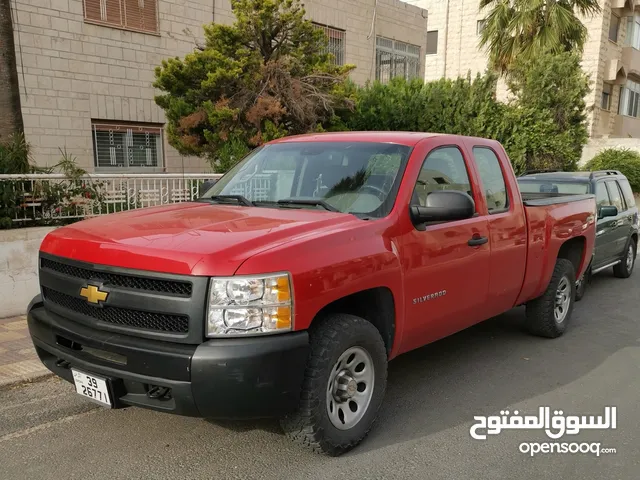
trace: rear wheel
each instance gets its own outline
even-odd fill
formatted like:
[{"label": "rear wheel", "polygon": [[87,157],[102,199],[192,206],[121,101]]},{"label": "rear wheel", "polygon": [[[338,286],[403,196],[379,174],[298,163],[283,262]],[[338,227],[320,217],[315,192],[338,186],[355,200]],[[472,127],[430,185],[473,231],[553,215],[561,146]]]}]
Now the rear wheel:
[{"label": "rear wheel", "polygon": [[585,273],[581,277],[581,278],[576,281],[576,292],[575,301],[577,302],[581,300],[584,296],[586,292],[588,285],[590,281],[590,266]]},{"label": "rear wheel", "polygon": [[575,271],[572,263],[566,259],[558,259],[556,263],[552,277],[546,290],[542,296],[527,303],[526,308],[526,322],[528,330],[535,335],[548,338],[555,338],[561,336],[565,331],[573,310],[576,294],[576,288]]},{"label": "rear wheel", "polygon": [[615,265],[613,270],[616,277],[621,278],[627,278],[631,276],[635,263],[637,248],[636,241],[632,238],[631,238],[627,247],[625,256],[619,264]]},{"label": "rear wheel", "polygon": [[362,318],[344,314],[335,314],[324,319],[310,330],[311,351],[308,359],[299,408],[296,412],[282,419],[281,424],[286,434],[297,443],[310,448],[316,452],[334,456],[340,455],[359,444],[365,437],[374,423],[386,389],[387,369],[387,354],[384,343],[376,327]]}]

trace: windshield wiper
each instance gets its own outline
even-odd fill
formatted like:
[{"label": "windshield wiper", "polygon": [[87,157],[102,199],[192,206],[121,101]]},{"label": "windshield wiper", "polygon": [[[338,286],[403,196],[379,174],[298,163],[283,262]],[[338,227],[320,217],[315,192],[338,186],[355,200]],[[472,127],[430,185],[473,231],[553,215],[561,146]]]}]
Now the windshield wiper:
[{"label": "windshield wiper", "polygon": [[282,200],[278,200],[276,204],[283,205],[297,205],[316,206],[320,206],[331,212],[339,212],[341,211],[329,204],[325,201],[321,199],[284,199]]},{"label": "windshield wiper", "polygon": [[255,204],[242,195],[212,195],[214,196],[202,198],[205,200],[221,201],[230,200],[235,200],[239,204],[245,206],[255,206]]}]

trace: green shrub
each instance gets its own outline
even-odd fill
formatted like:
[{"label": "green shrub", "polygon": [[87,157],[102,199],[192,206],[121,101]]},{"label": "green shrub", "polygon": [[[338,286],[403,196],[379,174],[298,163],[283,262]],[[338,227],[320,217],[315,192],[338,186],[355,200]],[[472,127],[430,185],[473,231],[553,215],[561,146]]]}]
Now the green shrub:
[{"label": "green shrub", "polygon": [[592,159],[585,165],[584,170],[590,171],[599,170],[618,170],[627,177],[634,193],[640,193],[640,153],[629,149],[621,148],[609,148],[602,151]]}]

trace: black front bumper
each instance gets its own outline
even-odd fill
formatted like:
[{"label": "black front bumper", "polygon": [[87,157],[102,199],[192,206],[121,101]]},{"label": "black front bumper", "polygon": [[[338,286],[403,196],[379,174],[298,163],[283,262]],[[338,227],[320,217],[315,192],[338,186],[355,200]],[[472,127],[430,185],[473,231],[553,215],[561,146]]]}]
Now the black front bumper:
[{"label": "black front bumper", "polygon": [[[295,409],[298,403],[308,351],[308,334],[304,332],[249,338],[211,339],[197,346],[173,343],[99,331],[47,311],[38,295],[31,303],[28,312],[28,326],[37,353],[44,365],[57,375],[73,383],[71,368],[107,378],[114,407],[137,406],[176,414],[212,418],[250,418],[280,416]],[[161,398],[154,398],[149,393],[155,387],[171,388],[170,393]]]}]

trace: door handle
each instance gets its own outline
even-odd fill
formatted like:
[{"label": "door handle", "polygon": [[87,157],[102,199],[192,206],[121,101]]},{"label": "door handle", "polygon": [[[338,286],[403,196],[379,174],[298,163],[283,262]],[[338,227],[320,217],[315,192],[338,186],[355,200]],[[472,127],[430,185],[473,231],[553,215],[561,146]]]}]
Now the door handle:
[{"label": "door handle", "polygon": [[480,236],[476,234],[468,241],[468,245],[473,247],[482,245],[487,243],[488,242],[488,238],[486,237]]}]

